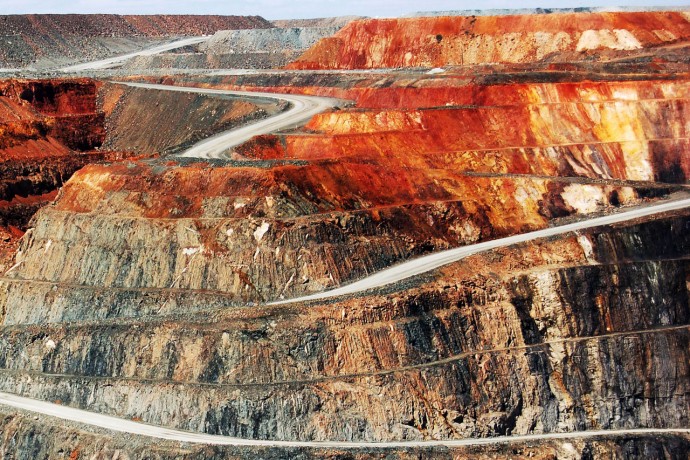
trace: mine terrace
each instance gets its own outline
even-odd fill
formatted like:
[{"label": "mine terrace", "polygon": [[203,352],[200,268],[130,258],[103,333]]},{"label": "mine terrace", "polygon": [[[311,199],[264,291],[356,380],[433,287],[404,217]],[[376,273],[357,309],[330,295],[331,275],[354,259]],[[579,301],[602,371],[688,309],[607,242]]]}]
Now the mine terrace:
[{"label": "mine terrace", "polygon": [[406,459],[419,458],[688,459],[690,442],[690,10],[503,11],[484,15],[453,12],[381,19],[358,17],[270,21],[258,16],[0,15],[0,352],[0,455],[12,459],[63,458],[249,459],[253,458]]}]

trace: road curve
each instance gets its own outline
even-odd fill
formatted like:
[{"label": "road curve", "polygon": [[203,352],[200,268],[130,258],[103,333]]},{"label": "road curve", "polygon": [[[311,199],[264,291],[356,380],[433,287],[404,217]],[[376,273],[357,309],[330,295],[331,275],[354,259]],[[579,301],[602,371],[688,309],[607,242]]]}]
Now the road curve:
[{"label": "road curve", "polygon": [[355,282],[332,290],[291,299],[269,302],[268,305],[277,305],[305,301],[320,300],[339,296],[359,293],[370,289],[384,286],[410,278],[462,259],[473,254],[488,250],[512,245],[536,239],[558,235],[569,232],[622,222],[659,213],[690,207],[690,198],[664,202],[631,210],[563,225],[492,240],[435,253],[398,264]]},{"label": "road curve", "polygon": [[373,448],[384,449],[388,448],[435,447],[456,447],[490,445],[508,443],[590,438],[614,436],[665,435],[690,435],[689,428],[598,430],[540,434],[452,440],[369,442],[307,441],[254,440],[184,431],[150,425],[116,417],[86,411],[0,392],[0,404],[15,408],[114,431],[173,441],[212,445],[267,447],[294,447],[348,449]]},{"label": "road curve", "polygon": [[208,40],[211,37],[191,37],[158,45],[148,48],[130,53],[101,60],[89,62],[63,67],[56,70],[67,73],[78,72],[92,70],[98,70],[109,69],[130,59],[137,56],[142,56],[153,55],[179,48],[200,43]]},{"label": "road curve", "polygon": [[176,156],[190,158],[213,159],[224,158],[227,151],[247,141],[256,135],[267,134],[298,125],[307,121],[316,114],[338,105],[342,105],[343,101],[336,99],[312,96],[273,93],[223,90],[154,84],[121,82],[112,82],[129,86],[141,88],[213,95],[234,96],[250,98],[263,98],[287,101],[292,105],[289,109],[274,116],[237,128],[232,129],[213,136],[199,142]]}]

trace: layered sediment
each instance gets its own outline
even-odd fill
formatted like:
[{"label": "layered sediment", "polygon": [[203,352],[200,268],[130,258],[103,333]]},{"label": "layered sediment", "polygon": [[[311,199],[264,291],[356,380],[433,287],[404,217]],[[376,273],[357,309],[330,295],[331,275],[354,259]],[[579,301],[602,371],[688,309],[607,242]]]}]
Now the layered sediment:
[{"label": "layered sediment", "polygon": [[[430,74],[410,71],[366,75],[290,73],[168,78],[165,83],[340,97],[354,103],[315,116],[302,127],[251,139],[223,161],[152,158],[86,166],[65,183],[55,203],[35,215],[12,267],[0,280],[0,390],[161,426],[252,439],[371,441],[453,439],[642,428],[677,429],[689,426],[690,212],[683,210],[482,252],[403,282],[329,300],[273,305],[269,302],[324,291],[417,256],[648,204],[688,194],[688,88],[690,80],[679,41],[652,64],[638,51],[614,51],[625,60],[611,63],[606,51],[593,50],[594,59],[553,65],[530,54],[520,65],[495,64]],[[386,450],[365,447],[354,450],[188,447],[187,458],[256,457],[406,458],[413,455],[455,458],[581,458],[686,456],[687,435],[638,435],[530,441],[452,449]],[[235,115],[239,102],[105,85],[97,106],[104,114],[107,145],[144,152],[171,148],[160,139],[131,133],[133,125],[149,133],[172,106],[171,133],[192,120],[195,106],[216,129]],[[54,449],[138,455],[151,441],[99,432],[70,423],[39,419],[2,409],[3,444],[35,445],[38,454]],[[675,13],[632,16],[601,14],[587,16],[586,26],[634,31],[665,30],[682,35],[686,18]],[[520,19],[524,32],[562,29],[576,37],[583,24],[566,24],[560,14],[546,30],[542,19]],[[159,443],[160,457],[170,457],[177,447]],[[396,61],[404,49],[391,48],[384,59]],[[169,144],[181,145],[194,139],[185,133]],[[354,43],[341,62],[360,48]]]},{"label": "layered sediment", "polygon": [[[662,184],[653,152],[666,141],[669,151],[683,151],[685,132],[685,81],[647,81],[630,91],[634,83],[552,84],[484,88],[471,106],[438,107],[436,90],[427,93],[429,109],[344,109],[314,117],[302,132],[258,139],[238,150],[237,163],[216,167],[155,162],[85,167],[66,185],[54,207],[39,212],[13,269],[4,277],[4,389],[21,388],[22,394],[86,408],[96,400],[100,411],[156,424],[204,432],[267,439],[373,440],[450,438],[626,427],[674,427],[687,423],[684,357],[687,317],[685,214],[617,229],[598,229],[537,244],[488,253],[379,293],[322,304],[289,307],[247,306],[328,289],[419,254],[544,227],[565,217],[576,218],[622,205],[637,204],[684,188],[688,166],[681,161],[676,179]],[[641,307],[644,298],[656,298],[658,310]],[[656,355],[652,375],[642,356]],[[673,233],[665,247],[656,235]]]},{"label": "layered sediment", "polygon": [[30,218],[37,210],[55,198],[58,189],[79,169],[89,163],[101,160],[119,158],[119,154],[95,151],[102,145],[105,138],[104,114],[96,108],[96,94],[101,85],[93,80],[7,80],[0,82],[0,151],[2,158],[0,165],[0,219],[6,246],[3,246],[2,265],[7,268],[18,238],[26,229]]},{"label": "layered sediment", "polygon": [[619,12],[615,13],[581,13],[549,15],[442,17],[428,17],[397,19],[370,19],[351,22],[334,36],[323,40],[287,68],[297,69],[348,69],[414,67],[434,67],[499,63],[520,63],[547,60],[572,60],[573,53],[595,53],[602,50],[627,51],[652,47],[687,40],[690,34],[690,24],[686,13],[674,12]]},{"label": "layered sediment", "polygon": [[[440,270],[431,276],[361,298],[343,299],[327,305],[233,308],[231,303],[207,304],[204,314],[189,312],[187,302],[178,303],[171,315],[157,311],[131,321],[116,315],[112,321],[80,321],[70,324],[6,326],[3,332],[3,390],[19,389],[22,394],[81,407],[96,407],[102,412],[190,430],[253,438],[371,440],[470,437],[596,429],[687,426],[687,357],[687,214],[606,230],[599,229],[473,257]],[[141,294],[120,297],[120,305],[140,304]],[[643,303],[648,297],[656,299],[652,307]],[[658,234],[668,234],[672,239],[659,241]],[[185,297],[173,296],[168,299],[175,304]]]}]

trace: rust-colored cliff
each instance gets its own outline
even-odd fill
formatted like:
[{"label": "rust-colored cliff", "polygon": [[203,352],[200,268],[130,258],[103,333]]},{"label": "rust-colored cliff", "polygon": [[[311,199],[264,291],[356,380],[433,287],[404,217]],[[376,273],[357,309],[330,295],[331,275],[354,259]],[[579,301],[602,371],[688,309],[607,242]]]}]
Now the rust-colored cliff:
[{"label": "rust-colored cliff", "polygon": [[7,269],[7,258],[11,256],[17,236],[21,236],[34,212],[55,198],[58,189],[76,171],[88,163],[118,156],[95,151],[105,141],[104,114],[96,108],[96,96],[101,84],[91,80],[0,80],[0,231],[3,235],[3,265]]},{"label": "rust-colored cliff", "polygon": [[369,19],[353,21],[333,36],[322,40],[287,68],[298,69],[348,69],[451,66],[497,63],[519,63],[559,59],[560,54],[572,59],[573,52],[587,53],[605,50],[627,51],[654,47],[686,40],[690,35],[690,23],[686,13],[666,12],[649,12],[643,13],[621,12],[617,13],[583,13],[511,16],[429,17],[397,19]]}]

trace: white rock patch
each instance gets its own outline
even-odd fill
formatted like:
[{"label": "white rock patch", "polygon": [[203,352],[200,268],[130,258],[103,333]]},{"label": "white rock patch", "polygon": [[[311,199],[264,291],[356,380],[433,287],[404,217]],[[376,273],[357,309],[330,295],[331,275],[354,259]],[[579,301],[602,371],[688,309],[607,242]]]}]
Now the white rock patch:
[{"label": "white rock patch", "polygon": [[591,262],[595,262],[593,247],[592,243],[586,235],[578,235],[577,240],[582,249],[584,254],[587,261]]},{"label": "white rock patch", "polygon": [[608,28],[601,30],[587,30],[582,33],[576,47],[577,51],[604,49],[625,50],[633,50],[643,48],[640,43],[628,30],[620,29],[609,30]]},{"label": "white rock patch", "polygon": [[589,185],[572,184],[565,187],[563,193],[561,195],[567,205],[573,208],[579,213],[585,214],[595,212],[598,207],[608,203],[604,194],[601,188],[595,186]]},{"label": "white rock patch", "polygon": [[260,242],[263,237],[270,227],[270,224],[264,221],[254,232],[253,235],[257,242]]},{"label": "white rock patch", "polygon": [[203,245],[197,247],[193,247],[183,248],[183,254],[187,256],[191,256],[198,253],[203,251]]}]

